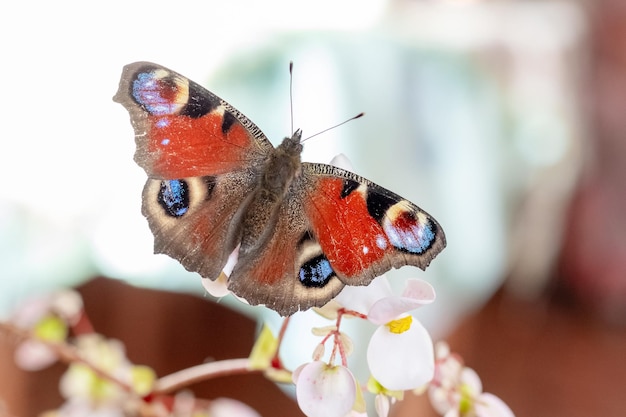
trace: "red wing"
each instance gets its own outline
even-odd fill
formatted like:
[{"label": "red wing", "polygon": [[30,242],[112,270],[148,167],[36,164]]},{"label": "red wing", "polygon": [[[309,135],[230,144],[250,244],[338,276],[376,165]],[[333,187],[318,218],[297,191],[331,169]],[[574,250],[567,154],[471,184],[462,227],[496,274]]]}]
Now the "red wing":
[{"label": "red wing", "polygon": [[446,245],[444,232],[435,219],[412,203],[376,184],[348,171],[327,165],[304,163],[303,175],[310,183],[307,189],[305,208],[312,232],[336,275],[347,285],[365,285],[375,277],[393,268],[410,265],[425,269],[433,259]]},{"label": "red wing", "polygon": [[113,100],[122,104],[129,112],[135,132],[137,147],[135,161],[147,172],[150,177],[168,179],[214,175],[240,170],[256,164],[272,149],[272,145],[258,127],[232,106],[194,82],[173,71],[156,64],[144,62],[137,62],[124,67],[118,91]]}]

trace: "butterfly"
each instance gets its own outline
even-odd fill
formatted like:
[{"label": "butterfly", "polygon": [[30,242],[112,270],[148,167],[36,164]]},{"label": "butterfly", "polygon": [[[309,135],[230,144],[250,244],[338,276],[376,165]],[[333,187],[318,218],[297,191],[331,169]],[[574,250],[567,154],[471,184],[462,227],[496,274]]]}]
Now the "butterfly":
[{"label": "butterfly", "polygon": [[345,285],[366,285],[374,278],[391,269],[410,264],[425,269],[446,244],[444,232],[435,219],[411,202],[376,184],[351,172],[326,164],[301,162],[302,133],[299,129],[275,148],[257,126],[231,105],[193,81],[160,65],[139,61],[124,67],[115,101],[127,108],[135,132],[136,150],[134,159],[149,175],[142,194],[142,211],[155,238],[154,250],[177,259],[187,270],[198,272],[204,278],[214,280],[219,276],[231,253],[239,246],[238,260],[228,279],[228,289],[252,304],[263,304],[283,315],[325,304],[340,292]]}]

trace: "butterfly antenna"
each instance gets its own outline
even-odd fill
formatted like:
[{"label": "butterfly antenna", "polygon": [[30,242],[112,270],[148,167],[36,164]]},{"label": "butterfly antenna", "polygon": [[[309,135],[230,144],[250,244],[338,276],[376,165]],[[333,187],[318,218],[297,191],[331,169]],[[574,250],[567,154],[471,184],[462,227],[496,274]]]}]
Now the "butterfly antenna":
[{"label": "butterfly antenna", "polygon": [[361,117],[366,113],[362,112],[340,123],[325,129],[319,132],[307,137],[306,138],[301,140],[301,143],[314,137],[326,132],[330,130],[338,127],[353,120],[357,119]]},{"label": "butterfly antenna", "polygon": [[291,132],[292,137],[294,132],[293,125],[294,127],[293,106],[293,61],[290,61],[289,66],[290,85],[289,85],[290,107],[291,130]]}]

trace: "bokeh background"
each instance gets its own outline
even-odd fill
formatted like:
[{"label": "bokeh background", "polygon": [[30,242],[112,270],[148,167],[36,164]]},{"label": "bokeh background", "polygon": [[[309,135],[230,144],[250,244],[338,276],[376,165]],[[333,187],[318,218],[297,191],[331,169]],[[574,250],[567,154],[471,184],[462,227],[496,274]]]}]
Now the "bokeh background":
[{"label": "bokeh background", "polygon": [[[0,312],[4,317],[25,297],[59,287],[81,285],[96,276],[106,276],[139,287],[195,294],[210,302],[197,277],[166,257],[152,255],[152,238],[139,207],[145,174],[132,160],[135,142],[126,111],[112,101],[123,65],[140,59],[157,62],[192,78],[234,105],[258,125],[275,144],[290,134],[288,62],[294,61],[293,91],[294,125],[311,135],[364,110],[367,116],[307,141],[303,159],[327,163],[337,152],[346,154],[358,173],[415,202],[439,220],[446,232],[449,245],[425,273],[410,267],[388,274],[399,290],[405,277],[427,278],[437,289],[438,302],[416,313],[436,338],[450,338],[485,377],[486,386],[516,409],[540,415],[621,415],[626,406],[624,399],[589,387],[626,386],[626,372],[614,352],[626,353],[626,191],[626,117],[626,3],[615,0],[580,1],[358,0],[325,1],[155,1],[124,2],[14,1],[0,5],[0,76],[2,80],[0,174],[4,185],[0,198]],[[316,339],[309,335],[310,326],[320,320],[309,314],[298,314],[296,329],[288,335],[289,366],[308,360]],[[499,362],[536,364],[531,353],[551,349],[544,360],[556,367],[517,374]],[[255,320],[279,323],[275,313],[226,299],[220,302]],[[582,361],[587,367],[577,373],[565,372]],[[366,340],[368,330],[355,326],[354,331]],[[422,406],[406,401],[407,414]],[[112,301],[107,309],[123,308]],[[571,391],[563,387],[578,380]],[[516,347],[526,356],[514,356]]]}]

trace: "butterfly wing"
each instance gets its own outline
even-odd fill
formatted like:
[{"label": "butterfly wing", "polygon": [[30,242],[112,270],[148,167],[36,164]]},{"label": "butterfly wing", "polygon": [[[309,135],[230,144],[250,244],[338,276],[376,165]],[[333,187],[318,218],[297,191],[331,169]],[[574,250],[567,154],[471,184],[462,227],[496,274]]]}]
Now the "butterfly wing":
[{"label": "butterfly wing", "polygon": [[333,272],[328,263],[323,261],[323,254],[311,228],[304,205],[306,201],[301,197],[305,194],[304,189],[299,186],[300,180],[296,179],[274,218],[276,222],[271,234],[263,245],[249,251],[244,246],[240,248],[238,261],[230,276],[228,286],[231,291],[254,305],[263,304],[284,316],[314,306],[321,306],[338,294],[344,285]]},{"label": "butterfly wing", "polygon": [[273,147],[262,132],[240,112],[218,97],[182,75],[156,64],[145,62],[137,62],[124,67],[118,91],[114,98],[129,111],[137,145],[135,160],[149,176],[142,195],[142,212],[147,218],[155,239],[155,252],[167,254],[178,260],[189,270],[198,272],[204,277],[215,279],[240,238],[239,220],[249,201],[249,197],[256,186],[260,167]]},{"label": "butterfly wing", "polygon": [[145,62],[137,62],[124,67],[115,101],[120,103],[128,110],[134,130],[137,148],[135,155],[136,162],[153,178],[176,179],[221,174],[240,170],[245,167],[257,164],[274,148],[257,126],[229,104],[196,83],[173,71],[156,64]]},{"label": "butterfly wing", "polygon": [[425,270],[433,258],[446,246],[445,235],[437,221],[414,204],[358,175],[329,165],[303,163],[301,173],[294,181],[281,207],[274,234],[258,252],[241,255],[228,286],[237,294],[245,298],[252,304],[265,304],[283,315],[314,306],[321,306],[331,299],[346,285],[366,285],[374,278],[392,269],[411,264]]},{"label": "butterfly wing", "polygon": [[227,261],[230,254],[241,240],[240,219],[256,185],[253,172],[249,172],[247,176],[240,172],[213,177],[209,176],[170,180],[149,179],[145,185],[142,197],[142,212],[148,220],[150,228],[155,238],[154,249],[155,253],[164,253],[176,259],[188,270],[197,272],[203,277],[215,280],[219,275]]}]

